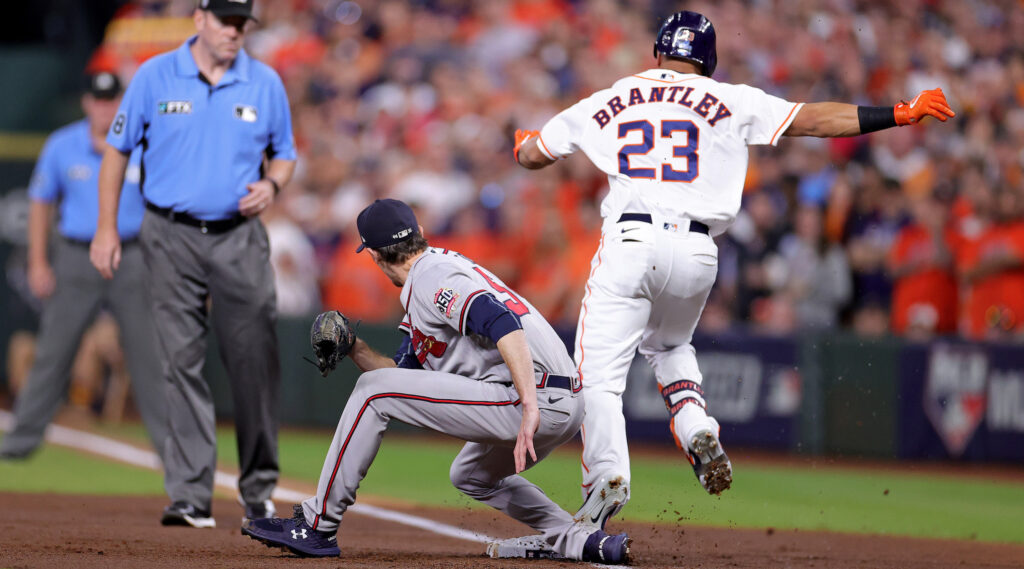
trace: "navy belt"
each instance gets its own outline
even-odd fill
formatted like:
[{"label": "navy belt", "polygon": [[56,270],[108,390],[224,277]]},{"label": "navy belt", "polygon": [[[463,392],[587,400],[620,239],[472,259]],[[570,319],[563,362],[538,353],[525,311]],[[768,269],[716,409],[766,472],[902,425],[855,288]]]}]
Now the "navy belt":
[{"label": "navy belt", "polygon": [[[618,220],[618,222],[631,221],[637,221],[650,224],[652,223],[652,215],[645,213],[623,213]],[[709,235],[709,227],[704,223],[694,220],[690,220],[689,231]]]},{"label": "navy belt", "polygon": [[202,220],[194,217],[184,212],[178,212],[171,209],[158,206],[150,202],[146,201],[146,209],[159,215],[173,222],[199,228],[202,233],[212,233],[217,234],[226,232],[237,227],[250,219],[240,214],[229,218],[218,220]]},{"label": "navy belt", "polygon": [[544,373],[542,376],[541,381],[535,386],[539,389],[544,388],[557,388],[572,391],[572,378],[565,376],[555,375]]}]

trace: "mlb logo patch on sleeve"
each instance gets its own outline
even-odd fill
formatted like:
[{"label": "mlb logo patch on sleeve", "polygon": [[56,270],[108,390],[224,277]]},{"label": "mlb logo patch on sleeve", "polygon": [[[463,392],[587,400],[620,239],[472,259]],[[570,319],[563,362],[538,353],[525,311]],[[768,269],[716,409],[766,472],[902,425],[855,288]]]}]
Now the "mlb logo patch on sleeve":
[{"label": "mlb logo patch on sleeve", "polygon": [[252,123],[257,121],[258,116],[257,110],[254,106],[244,105],[236,105],[234,111],[235,117],[243,121]]}]

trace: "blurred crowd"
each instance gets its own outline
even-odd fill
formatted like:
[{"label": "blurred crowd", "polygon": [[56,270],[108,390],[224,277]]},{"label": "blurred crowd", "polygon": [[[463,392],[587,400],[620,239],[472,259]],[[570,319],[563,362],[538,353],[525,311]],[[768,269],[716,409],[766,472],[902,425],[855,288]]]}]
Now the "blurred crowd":
[{"label": "blurred crowd", "polygon": [[[784,139],[778,148],[752,148],[743,209],[732,229],[720,238],[720,274],[700,326],[709,333],[744,327],[775,335],[842,327],[870,337],[893,333],[918,338],[957,333],[973,339],[1010,339],[1024,333],[1024,3],[1017,0],[755,0],[676,3],[658,0],[265,0],[256,2],[261,21],[247,37],[248,52],[276,68],[288,88],[300,157],[296,177],[265,218],[272,245],[281,314],[305,315],[327,306],[367,322],[391,322],[400,311],[396,290],[365,255],[356,255],[355,213],[376,197],[395,197],[413,204],[431,244],[456,249],[490,268],[530,300],[553,322],[572,330],[600,232],[599,204],[607,188],[606,178],[581,155],[541,172],[527,172],[512,163],[512,132],[517,128],[536,129],[561,109],[624,76],[655,66],[650,50],[659,18],[683,8],[705,13],[718,29],[718,81],[750,84],[792,101],[837,101],[890,106],[927,88],[942,87],[958,117],[846,139]],[[110,26],[102,59],[129,77],[141,58],[175,46],[190,33],[191,0],[143,0],[128,6]],[[149,19],[163,19],[162,35],[145,34]]]}]

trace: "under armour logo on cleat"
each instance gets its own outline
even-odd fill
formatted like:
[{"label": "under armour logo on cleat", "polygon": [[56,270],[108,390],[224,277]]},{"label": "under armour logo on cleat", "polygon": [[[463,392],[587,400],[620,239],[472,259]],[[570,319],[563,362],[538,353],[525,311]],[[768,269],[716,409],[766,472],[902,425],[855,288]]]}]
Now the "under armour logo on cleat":
[{"label": "under armour logo on cleat", "polygon": [[304,528],[300,530],[301,531],[291,530],[291,531],[293,539],[298,539],[301,537],[302,539],[306,539],[307,537],[306,529]]}]

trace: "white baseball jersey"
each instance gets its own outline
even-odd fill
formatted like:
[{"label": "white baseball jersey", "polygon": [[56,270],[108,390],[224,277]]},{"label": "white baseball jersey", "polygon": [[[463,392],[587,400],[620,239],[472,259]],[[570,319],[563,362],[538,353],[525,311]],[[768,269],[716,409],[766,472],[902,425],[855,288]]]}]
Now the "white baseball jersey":
[{"label": "white baseball jersey", "polygon": [[550,325],[536,309],[495,276],[459,253],[445,249],[431,248],[412,265],[400,297],[406,313],[399,327],[411,337],[414,353],[424,369],[445,372],[486,381],[511,382],[508,369],[494,343],[488,338],[470,332],[467,328],[470,305],[483,294],[491,293],[520,318],[534,362],[535,371],[575,377],[575,367],[562,342]]},{"label": "white baseball jersey", "polygon": [[679,73],[665,69],[653,69],[618,80],[612,87],[597,92],[557,115],[543,127],[537,146],[551,159],[563,158],[581,148],[591,161],[609,176],[610,192],[602,205],[602,216],[609,218],[628,211],[694,219],[709,225],[713,236],[722,233],[734,219],[740,207],[742,190],[747,170],[749,145],[776,144],[803,104],[792,103],[749,86],[722,83],[700,75]]}]

